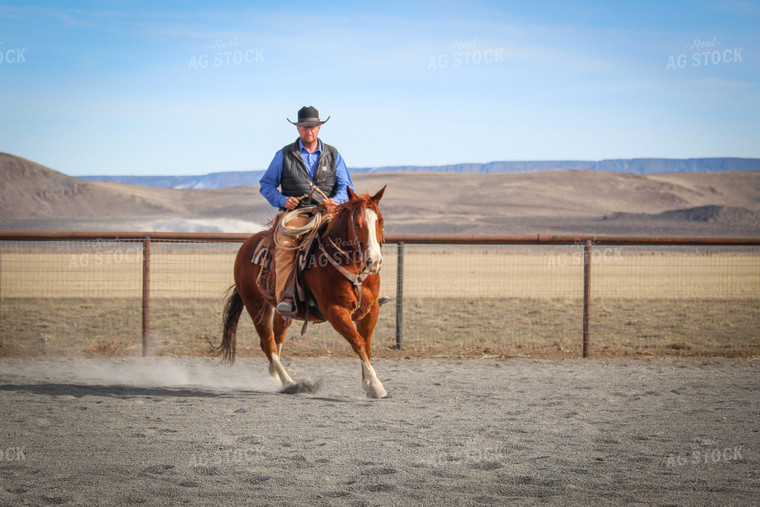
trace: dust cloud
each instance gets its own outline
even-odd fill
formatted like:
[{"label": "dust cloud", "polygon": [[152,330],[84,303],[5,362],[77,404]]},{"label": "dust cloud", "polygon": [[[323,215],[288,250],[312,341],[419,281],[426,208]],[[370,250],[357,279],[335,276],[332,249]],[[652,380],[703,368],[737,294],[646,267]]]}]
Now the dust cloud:
[{"label": "dust cloud", "polygon": [[28,358],[21,360],[6,359],[0,365],[0,376],[32,380],[36,382],[112,386],[110,385],[159,388],[197,388],[209,390],[274,392],[282,388],[279,382],[266,375],[266,367],[263,363],[254,365],[249,361],[242,360],[233,365],[222,364],[218,359],[197,359],[161,357],[151,358],[132,357],[130,358]]}]

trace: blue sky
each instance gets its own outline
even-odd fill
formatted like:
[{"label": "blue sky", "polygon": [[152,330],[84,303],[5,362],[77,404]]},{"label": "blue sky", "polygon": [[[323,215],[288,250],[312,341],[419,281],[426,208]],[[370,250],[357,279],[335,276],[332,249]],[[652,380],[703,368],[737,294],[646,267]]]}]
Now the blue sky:
[{"label": "blue sky", "polygon": [[658,1],[344,2],[41,1],[9,1],[0,7],[0,150],[27,158],[71,175],[118,174],[193,174],[266,169],[275,151],[298,136],[285,118],[295,119],[299,107],[313,104],[328,121],[319,137],[338,148],[350,167],[445,164],[507,160],[593,160],[642,157],[760,157],[760,1]]}]

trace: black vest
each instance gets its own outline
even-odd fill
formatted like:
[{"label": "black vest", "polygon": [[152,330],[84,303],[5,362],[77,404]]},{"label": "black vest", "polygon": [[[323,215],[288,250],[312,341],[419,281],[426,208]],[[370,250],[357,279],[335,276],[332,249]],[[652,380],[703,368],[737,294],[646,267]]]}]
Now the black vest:
[{"label": "black vest", "polygon": [[[313,180],[310,177],[300,153],[299,138],[294,143],[283,147],[283,166],[281,180],[281,193],[287,197],[298,197],[311,194],[314,186],[320,189],[327,197],[332,198],[337,192],[337,174],[336,170],[337,160],[337,149],[322,142],[322,148]],[[311,198],[303,198],[298,207],[314,205],[324,200],[323,195],[315,190]]]}]

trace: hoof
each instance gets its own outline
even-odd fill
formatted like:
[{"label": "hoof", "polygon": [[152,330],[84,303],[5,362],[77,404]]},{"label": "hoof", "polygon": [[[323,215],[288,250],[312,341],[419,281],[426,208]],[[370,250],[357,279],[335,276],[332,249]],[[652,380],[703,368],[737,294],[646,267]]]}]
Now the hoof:
[{"label": "hoof", "polygon": [[379,385],[380,386],[371,387],[367,389],[367,397],[373,399],[382,398],[387,397],[387,393],[383,386]]}]

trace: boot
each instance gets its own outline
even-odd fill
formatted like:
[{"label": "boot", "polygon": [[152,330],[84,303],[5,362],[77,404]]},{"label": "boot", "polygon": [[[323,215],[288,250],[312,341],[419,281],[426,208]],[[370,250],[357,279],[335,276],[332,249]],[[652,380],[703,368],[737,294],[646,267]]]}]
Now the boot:
[{"label": "boot", "polygon": [[276,307],[276,311],[282,315],[288,317],[295,317],[297,312],[292,284],[289,284],[286,288],[280,301]]}]

